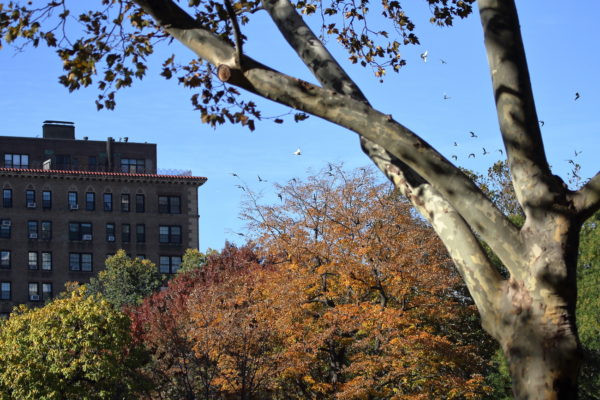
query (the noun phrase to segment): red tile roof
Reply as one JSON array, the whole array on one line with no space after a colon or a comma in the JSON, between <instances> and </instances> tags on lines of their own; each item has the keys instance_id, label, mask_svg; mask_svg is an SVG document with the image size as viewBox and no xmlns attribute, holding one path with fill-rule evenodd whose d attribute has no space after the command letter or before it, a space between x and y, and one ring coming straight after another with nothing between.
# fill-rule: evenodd
<instances>
[{"instance_id":1,"label":"red tile roof","mask_svg":"<svg viewBox=\"0 0 600 400\"><path fill-rule=\"evenodd\" d=\"M99 176L121 177L144 178L152 178L169 179L171 180L176 179L196 181L207 181L206 177L195 176L154 174L131 173L113 172L107 172L72 170L55 170L33 169L3 168L0 168L0 172L4 171L9 172L31 173L50 174L76 175L89 176Z\"/></svg>"}]
</instances>

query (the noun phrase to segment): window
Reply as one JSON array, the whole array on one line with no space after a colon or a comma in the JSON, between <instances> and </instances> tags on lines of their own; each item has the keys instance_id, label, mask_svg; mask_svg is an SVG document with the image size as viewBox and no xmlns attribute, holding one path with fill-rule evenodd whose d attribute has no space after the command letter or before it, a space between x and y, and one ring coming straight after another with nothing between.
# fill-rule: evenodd
<instances>
[{"instance_id":1,"label":"window","mask_svg":"<svg viewBox=\"0 0 600 400\"><path fill-rule=\"evenodd\" d=\"M95 209L95 193L93 192L88 192L86 193L85 202L85 209L88 211L94 211Z\"/></svg>"},{"instance_id":2,"label":"window","mask_svg":"<svg viewBox=\"0 0 600 400\"><path fill-rule=\"evenodd\" d=\"M126 243L130 242L131 237L130 224L122 224L122 242Z\"/></svg>"},{"instance_id":3,"label":"window","mask_svg":"<svg viewBox=\"0 0 600 400\"><path fill-rule=\"evenodd\" d=\"M29 208L36 208L36 195L35 190L26 190L25 195L26 207Z\"/></svg>"},{"instance_id":4,"label":"window","mask_svg":"<svg viewBox=\"0 0 600 400\"><path fill-rule=\"evenodd\" d=\"M52 270L52 253L50 252L42 252L41 254L42 260L42 262L41 269L47 271Z\"/></svg>"},{"instance_id":5,"label":"window","mask_svg":"<svg viewBox=\"0 0 600 400\"><path fill-rule=\"evenodd\" d=\"M43 191L42 194L42 208L45 209L51 209L52 205L52 192L50 191Z\"/></svg>"},{"instance_id":6,"label":"window","mask_svg":"<svg viewBox=\"0 0 600 400\"><path fill-rule=\"evenodd\" d=\"M159 242L162 243L181 244L181 226L159 226Z\"/></svg>"},{"instance_id":7,"label":"window","mask_svg":"<svg viewBox=\"0 0 600 400\"><path fill-rule=\"evenodd\" d=\"M11 267L11 252L7 250L4 250L0 251L0 268L5 269L10 269Z\"/></svg>"},{"instance_id":8,"label":"window","mask_svg":"<svg viewBox=\"0 0 600 400\"><path fill-rule=\"evenodd\" d=\"M69 223L69 240L74 241L91 241L93 238L92 234L93 232L91 223L71 222L73 223Z\"/></svg>"},{"instance_id":9,"label":"window","mask_svg":"<svg viewBox=\"0 0 600 400\"><path fill-rule=\"evenodd\" d=\"M11 298L11 282L6 282L6 281L0 283L0 300L10 300Z\"/></svg>"},{"instance_id":10,"label":"window","mask_svg":"<svg viewBox=\"0 0 600 400\"><path fill-rule=\"evenodd\" d=\"M0 219L0 238L9 239L10 239L11 235L11 220L9 219Z\"/></svg>"},{"instance_id":11,"label":"window","mask_svg":"<svg viewBox=\"0 0 600 400\"><path fill-rule=\"evenodd\" d=\"M176 273L179 269L181 264L181 256L159 256L159 273L172 274Z\"/></svg>"},{"instance_id":12,"label":"window","mask_svg":"<svg viewBox=\"0 0 600 400\"><path fill-rule=\"evenodd\" d=\"M92 271L92 253L69 253L69 269L72 271L79 271L88 272Z\"/></svg>"},{"instance_id":13,"label":"window","mask_svg":"<svg viewBox=\"0 0 600 400\"><path fill-rule=\"evenodd\" d=\"M28 285L28 290L29 300L32 301L36 302L41 300L41 298L39 294L39 283L34 283L30 282Z\"/></svg>"},{"instance_id":14,"label":"window","mask_svg":"<svg viewBox=\"0 0 600 400\"><path fill-rule=\"evenodd\" d=\"M53 288L52 283L42 283L42 299L45 300L51 299L53 296Z\"/></svg>"},{"instance_id":15,"label":"window","mask_svg":"<svg viewBox=\"0 0 600 400\"><path fill-rule=\"evenodd\" d=\"M4 167L9 168L14 168L25 169L29 168L29 156L25 154L4 154Z\"/></svg>"},{"instance_id":16,"label":"window","mask_svg":"<svg viewBox=\"0 0 600 400\"><path fill-rule=\"evenodd\" d=\"M180 214L181 212L181 200L180 196L158 196L158 203L159 213Z\"/></svg>"},{"instance_id":17,"label":"window","mask_svg":"<svg viewBox=\"0 0 600 400\"><path fill-rule=\"evenodd\" d=\"M27 224L27 238L30 239L38 239L38 221L33 221L29 220Z\"/></svg>"},{"instance_id":18,"label":"window","mask_svg":"<svg viewBox=\"0 0 600 400\"><path fill-rule=\"evenodd\" d=\"M11 208L12 206L12 189L4 189L3 192L3 207L6 208Z\"/></svg>"},{"instance_id":19,"label":"window","mask_svg":"<svg viewBox=\"0 0 600 400\"><path fill-rule=\"evenodd\" d=\"M144 194L137 194L136 197L136 211L137 213L141 213L145 212L145 198Z\"/></svg>"},{"instance_id":20,"label":"window","mask_svg":"<svg viewBox=\"0 0 600 400\"><path fill-rule=\"evenodd\" d=\"M121 211L124 212L129 212L130 210L130 195L128 194L121 194Z\"/></svg>"},{"instance_id":21,"label":"window","mask_svg":"<svg viewBox=\"0 0 600 400\"><path fill-rule=\"evenodd\" d=\"M115 224L113 223L107 223L106 226L106 241L109 242L114 242L116 238L115 237Z\"/></svg>"},{"instance_id":22,"label":"window","mask_svg":"<svg viewBox=\"0 0 600 400\"><path fill-rule=\"evenodd\" d=\"M38 253L33 251L29 251L31 252L28 252L28 269L33 270L37 270L38 268Z\"/></svg>"},{"instance_id":23,"label":"window","mask_svg":"<svg viewBox=\"0 0 600 400\"><path fill-rule=\"evenodd\" d=\"M97 169L97 157L95 156L89 156L88 159L88 171L96 171Z\"/></svg>"},{"instance_id":24,"label":"window","mask_svg":"<svg viewBox=\"0 0 600 400\"><path fill-rule=\"evenodd\" d=\"M52 236L52 222L50 221L42 221L41 224L41 232L40 239L43 240L51 240Z\"/></svg>"},{"instance_id":25,"label":"window","mask_svg":"<svg viewBox=\"0 0 600 400\"><path fill-rule=\"evenodd\" d=\"M145 173L145 159L121 159L121 172L128 173Z\"/></svg>"},{"instance_id":26,"label":"window","mask_svg":"<svg viewBox=\"0 0 600 400\"><path fill-rule=\"evenodd\" d=\"M71 169L71 159L70 155L55 155L55 165L54 169L63 170L67 170Z\"/></svg>"},{"instance_id":27,"label":"window","mask_svg":"<svg viewBox=\"0 0 600 400\"><path fill-rule=\"evenodd\" d=\"M69 192L68 193L68 206L70 210L77 210L78 208L78 196L77 192L71 191Z\"/></svg>"},{"instance_id":28,"label":"window","mask_svg":"<svg viewBox=\"0 0 600 400\"><path fill-rule=\"evenodd\" d=\"M147 257L143 254L137 254L136 257L137 258L141 260L147 259L145 258Z\"/></svg>"},{"instance_id":29,"label":"window","mask_svg":"<svg viewBox=\"0 0 600 400\"><path fill-rule=\"evenodd\" d=\"M103 203L104 211L112 211L113 208L112 193L104 193L103 196Z\"/></svg>"},{"instance_id":30,"label":"window","mask_svg":"<svg viewBox=\"0 0 600 400\"><path fill-rule=\"evenodd\" d=\"M139 243L145 243L145 225L143 224L137 224L136 227L136 242Z\"/></svg>"}]
</instances>

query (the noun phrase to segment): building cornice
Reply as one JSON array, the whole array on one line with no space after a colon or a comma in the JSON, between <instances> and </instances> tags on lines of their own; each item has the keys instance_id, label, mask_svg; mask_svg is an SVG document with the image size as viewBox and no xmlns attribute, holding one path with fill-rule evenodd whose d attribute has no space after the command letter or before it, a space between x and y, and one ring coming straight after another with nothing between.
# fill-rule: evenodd
<instances>
[{"instance_id":1,"label":"building cornice","mask_svg":"<svg viewBox=\"0 0 600 400\"><path fill-rule=\"evenodd\" d=\"M83 171L65 170L22 169L11 168L0 168L0 177L14 177L36 179L45 179L95 181L124 182L150 183L173 184L182 184L200 186L207 181L207 177L172 175L146 174L132 173L108 172Z\"/></svg>"}]
</instances>

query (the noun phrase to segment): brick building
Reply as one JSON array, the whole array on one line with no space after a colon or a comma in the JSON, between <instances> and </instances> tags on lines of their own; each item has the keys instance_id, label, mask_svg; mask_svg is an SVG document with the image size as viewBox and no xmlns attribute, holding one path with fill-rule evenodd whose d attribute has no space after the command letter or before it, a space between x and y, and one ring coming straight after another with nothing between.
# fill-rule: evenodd
<instances>
[{"instance_id":1,"label":"brick building","mask_svg":"<svg viewBox=\"0 0 600 400\"><path fill-rule=\"evenodd\" d=\"M42 302L63 290L65 283L69 281L85 282L104 267L105 258L123 248L130 256L147 258L153 261L162 273L174 273L178 268L185 249L198 247L198 189L207 179L186 174L159 174L157 168L156 145L109 138L105 141L76 140L73 123L45 121L43 127L43 138L33 138L0 136L0 189L2 193L0 208L0 314L8 313L15 304Z\"/></svg>"}]
</instances>

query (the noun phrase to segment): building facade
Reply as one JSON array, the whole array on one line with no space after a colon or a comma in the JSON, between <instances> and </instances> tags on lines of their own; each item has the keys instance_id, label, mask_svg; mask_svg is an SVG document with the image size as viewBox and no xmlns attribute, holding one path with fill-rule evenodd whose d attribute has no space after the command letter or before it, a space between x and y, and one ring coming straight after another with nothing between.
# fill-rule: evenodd
<instances>
[{"instance_id":1,"label":"building facade","mask_svg":"<svg viewBox=\"0 0 600 400\"><path fill-rule=\"evenodd\" d=\"M198 247L198 188L207 180L202 176L157 174L156 144L131 143L126 140L116 141L109 137L106 141L76 140L72 123L45 121L43 128L43 138L0 137L0 188L2 196L0 207L0 313L8 313L15 304L42 303L63 290L66 282L74 281L85 283L104 267L105 258L122 248L131 256L151 259L162 273L169 274L177 272L185 249Z\"/></svg>"}]
</instances>

